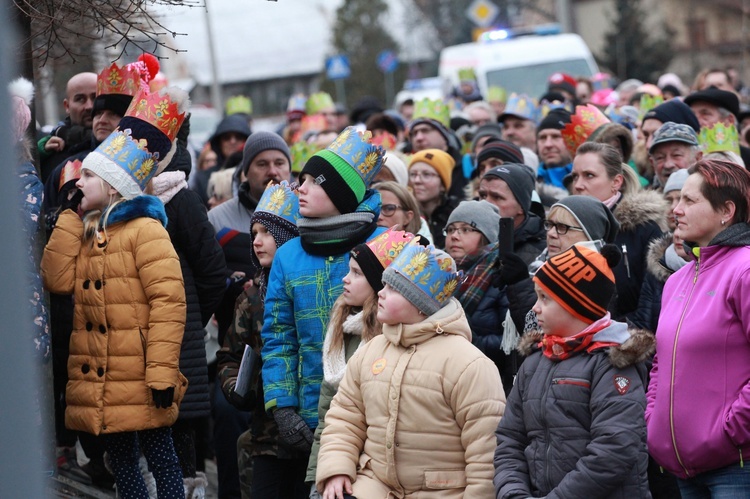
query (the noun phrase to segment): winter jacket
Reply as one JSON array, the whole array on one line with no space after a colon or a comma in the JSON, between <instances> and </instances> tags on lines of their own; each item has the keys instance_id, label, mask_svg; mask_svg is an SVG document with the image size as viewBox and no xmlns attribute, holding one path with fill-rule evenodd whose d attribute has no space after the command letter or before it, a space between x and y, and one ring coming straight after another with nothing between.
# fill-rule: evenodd
<instances>
[{"instance_id":1,"label":"winter jacket","mask_svg":"<svg viewBox=\"0 0 750 499\"><path fill-rule=\"evenodd\" d=\"M447 197L444 197L443 202L437 207L435 209L427 221L430 230L432 243L435 247L441 249L445 247L445 243L446 237L443 233L451 213L460 204L461 199L451 196Z\"/></svg>"},{"instance_id":2,"label":"winter jacket","mask_svg":"<svg viewBox=\"0 0 750 499\"><path fill-rule=\"evenodd\" d=\"M492 496L492 455L495 445L493 431L503 414L505 400L497 370L493 363L470 343L471 333L460 303L454 298L440 310L420 323L411 325L383 326L383 334L371 340L349 360L345 376L326 416L326 427L322 434L316 479L318 491L323 490L326 480L335 475L345 474L353 481L353 495L362 498L484 498Z\"/></svg>"},{"instance_id":3,"label":"winter jacket","mask_svg":"<svg viewBox=\"0 0 750 499\"><path fill-rule=\"evenodd\" d=\"M527 213L526 219L519 227L514 230L514 253L523 260L527 265L531 264L546 247L546 232L543 225L544 220L532 213Z\"/></svg>"},{"instance_id":4,"label":"winter jacket","mask_svg":"<svg viewBox=\"0 0 750 499\"><path fill-rule=\"evenodd\" d=\"M226 277L228 273L223 253L214 235L214 230L209 222L199 197L195 192L183 187L168 199L164 197L165 209L168 219L167 230L179 258L185 287L187 310L184 334L180 354L180 370L190 383L180 407L180 419L204 417L210 414L209 386L204 337L205 333L204 328L221 301L226 287ZM167 175L178 175L183 172L165 172L155 178L154 182Z\"/></svg>"},{"instance_id":5,"label":"winter jacket","mask_svg":"<svg viewBox=\"0 0 750 499\"><path fill-rule=\"evenodd\" d=\"M674 273L664 286L661 312L657 332L656 354L651 373L646 414L649 450L654 459L664 468L682 478L693 477L698 474L742 462L750 453L750 319L750 226L745 223L733 225L718 234L706 247L700 248L698 259Z\"/></svg>"},{"instance_id":6,"label":"winter jacket","mask_svg":"<svg viewBox=\"0 0 750 499\"><path fill-rule=\"evenodd\" d=\"M251 230L251 225L250 221L254 210L249 210L240 202L238 197L234 197L229 200L211 209L208 213L208 217L216 232L226 228L249 234Z\"/></svg>"},{"instance_id":7,"label":"winter jacket","mask_svg":"<svg viewBox=\"0 0 750 499\"><path fill-rule=\"evenodd\" d=\"M616 279L617 293L615 309L611 316L616 320L624 320L637 310L639 297L647 266L646 262L649 245L652 241L661 237L667 230L666 203L660 194L652 191L640 191L620 200L611 211L621 225L614 242L623 253L621 261L612 269Z\"/></svg>"},{"instance_id":8,"label":"winter jacket","mask_svg":"<svg viewBox=\"0 0 750 499\"><path fill-rule=\"evenodd\" d=\"M85 127L81 125L73 125L68 115L50 134L39 140L38 145L41 166L40 167L42 182L46 184L49 177L55 167L67 158L82 151L90 151L94 149L91 146L93 138L93 132L91 127ZM49 152L44 148L49 139L54 136L62 138L65 142L64 149L60 151Z\"/></svg>"},{"instance_id":9,"label":"winter jacket","mask_svg":"<svg viewBox=\"0 0 750 499\"><path fill-rule=\"evenodd\" d=\"M666 281L673 273L687 263L680 258L678 262L668 262L664 254L672 245L672 233L668 233L659 239L655 239L650 243L647 255L647 270L640 293L638 307L630 317L630 322L636 327L656 332L661 306L663 288Z\"/></svg>"},{"instance_id":10,"label":"winter jacket","mask_svg":"<svg viewBox=\"0 0 750 499\"><path fill-rule=\"evenodd\" d=\"M74 294L75 304L74 330L71 336L65 418L67 428L94 434L133 431L171 426L178 416L178 407L187 386L187 380L179 373L178 363L186 316L185 293L179 260L164 228L166 218L162 202L151 196L140 196L116 205L110 213L103 241L83 242L83 222L73 211L67 209L60 216L42 258L42 275L47 289L58 294ZM175 387L175 403L166 409L156 409L149 389L164 390Z\"/></svg>"},{"instance_id":11,"label":"winter jacket","mask_svg":"<svg viewBox=\"0 0 750 499\"><path fill-rule=\"evenodd\" d=\"M646 431L644 418L646 369L643 362L653 351L653 335L644 331L628 331L626 324L614 322L595 334L594 341L616 342L618 346L581 352L561 361L554 361L544 355L537 346L543 335L536 331L524 336L518 350L527 358L521 367L504 416L496 431L498 445L494 455L496 499L518 499L531 497L562 498L620 498L625 499L650 498L647 479L648 454L646 448Z\"/></svg>"},{"instance_id":12,"label":"winter jacket","mask_svg":"<svg viewBox=\"0 0 750 499\"><path fill-rule=\"evenodd\" d=\"M263 361L262 375L264 383L266 409L270 411L275 407L294 407L310 428L314 429L318 422L318 402L323 375L322 362L322 350L324 334L328 324L330 311L343 289L342 279L348 272L349 252L327 256L312 255L303 249L302 241L300 237L289 241L277 250L272 265L265 302L262 357ZM380 208L380 195L368 195L358 207L357 211L374 213L376 221ZM368 241L386 230L379 227L367 237Z\"/></svg>"}]
</instances>

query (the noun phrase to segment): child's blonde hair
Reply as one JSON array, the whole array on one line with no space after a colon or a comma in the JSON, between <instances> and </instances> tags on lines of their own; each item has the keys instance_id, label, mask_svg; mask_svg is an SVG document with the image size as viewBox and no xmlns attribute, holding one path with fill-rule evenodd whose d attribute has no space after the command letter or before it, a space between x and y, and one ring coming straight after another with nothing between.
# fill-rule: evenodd
<instances>
[{"instance_id":1,"label":"child's blonde hair","mask_svg":"<svg viewBox=\"0 0 750 499\"><path fill-rule=\"evenodd\" d=\"M330 348L330 353L339 353L343 348L343 342L344 334L343 325L345 321L351 314L355 312L355 307L348 305L344 302L343 296L340 296L335 302L331 313L329 334L333 335L331 339ZM382 325L377 321L378 301L377 294L373 292L366 299L362 307L362 342L366 342L382 333Z\"/></svg>"},{"instance_id":2,"label":"child's blonde hair","mask_svg":"<svg viewBox=\"0 0 750 499\"><path fill-rule=\"evenodd\" d=\"M109 203L104 210L93 210L87 213L83 218L84 230L83 238L84 242L90 242L92 245L96 234L100 228L104 231L106 239L106 227L109 216L113 208L125 200L119 192L110 195ZM96 174L97 179L99 180L102 191L107 191L111 188L110 184Z\"/></svg>"}]
</instances>

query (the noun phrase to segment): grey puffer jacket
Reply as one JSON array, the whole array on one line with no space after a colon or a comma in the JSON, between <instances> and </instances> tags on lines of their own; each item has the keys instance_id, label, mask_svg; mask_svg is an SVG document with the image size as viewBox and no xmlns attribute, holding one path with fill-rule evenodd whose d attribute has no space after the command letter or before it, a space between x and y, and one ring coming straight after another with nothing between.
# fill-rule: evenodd
<instances>
[{"instance_id":1,"label":"grey puffer jacket","mask_svg":"<svg viewBox=\"0 0 750 499\"><path fill-rule=\"evenodd\" d=\"M531 497L605 499L650 499L647 477L648 456L646 447L645 404L645 359L653 352L654 336L646 331L629 331L624 323L613 322L595 334L595 341L617 342L619 346L595 349L590 353L582 352L562 361L554 361L544 356L538 346L543 334L537 332L524 336L518 350L527 357L519 372L504 415L496 431L498 444L494 458L495 475L494 482L497 499L518 499Z\"/></svg>"}]
</instances>

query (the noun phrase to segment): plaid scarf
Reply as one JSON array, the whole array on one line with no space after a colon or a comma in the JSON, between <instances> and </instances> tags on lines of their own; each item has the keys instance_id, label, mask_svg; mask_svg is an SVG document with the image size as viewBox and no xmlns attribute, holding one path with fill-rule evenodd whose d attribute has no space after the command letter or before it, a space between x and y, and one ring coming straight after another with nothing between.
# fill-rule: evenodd
<instances>
[{"instance_id":1,"label":"plaid scarf","mask_svg":"<svg viewBox=\"0 0 750 499\"><path fill-rule=\"evenodd\" d=\"M612 324L612 322L608 313L606 316L595 322L579 333L573 336L567 337L563 337L551 335L544 335L543 339L538 344L545 356L554 361L561 361L570 357L575 353L585 350L589 353L597 349L618 345L616 342L594 341L595 334Z\"/></svg>"},{"instance_id":2,"label":"plaid scarf","mask_svg":"<svg viewBox=\"0 0 750 499\"><path fill-rule=\"evenodd\" d=\"M476 310L478 306L491 284L493 274L496 269L498 253L498 243L485 246L473 254L466 255L457 262L458 269L464 271L464 278L454 295L462 305L467 316L471 316Z\"/></svg>"}]
</instances>

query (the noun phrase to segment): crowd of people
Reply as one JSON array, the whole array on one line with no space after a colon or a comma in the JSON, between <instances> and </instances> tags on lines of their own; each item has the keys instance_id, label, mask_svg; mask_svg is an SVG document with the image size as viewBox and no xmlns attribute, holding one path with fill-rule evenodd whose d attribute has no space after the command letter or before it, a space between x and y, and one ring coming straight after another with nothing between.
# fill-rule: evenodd
<instances>
[{"instance_id":1,"label":"crowd of people","mask_svg":"<svg viewBox=\"0 0 750 499\"><path fill-rule=\"evenodd\" d=\"M133 63L75 75L66 85L65 120L34 144L26 137L32 101L24 81L11 86L20 196L19 206L29 247L28 288L34 350L53 367L57 473L116 492L120 498L204 498L206 490L205 460L216 460L219 498L553 497L602 498L737 498L750 496L750 473L742 457L750 452L750 246L750 108L740 102L740 85L724 70L706 69L688 89L675 74L664 74L656 84L554 74L540 100L490 87L485 100L470 80L444 100L403 101L390 110L368 96L348 110L325 93L290 96L285 122L276 132L254 131L248 98L233 96L214 133L200 151L191 150L188 94L156 77L159 62L146 54ZM38 228L47 230L43 255L34 250ZM209 330L216 330L218 351L211 347ZM37 169L31 162L33 146L41 159Z\"/></svg>"}]
</instances>

